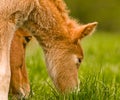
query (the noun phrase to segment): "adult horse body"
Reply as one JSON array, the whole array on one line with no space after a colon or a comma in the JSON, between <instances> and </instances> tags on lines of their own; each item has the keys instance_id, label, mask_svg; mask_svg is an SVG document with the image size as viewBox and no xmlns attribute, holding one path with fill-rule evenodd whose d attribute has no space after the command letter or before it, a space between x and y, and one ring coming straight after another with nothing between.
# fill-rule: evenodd
<instances>
[{"instance_id":1,"label":"adult horse body","mask_svg":"<svg viewBox=\"0 0 120 100\"><path fill-rule=\"evenodd\" d=\"M42 47L45 54L45 57L48 71L56 87L59 91L64 92L71 90L76 86L78 85L77 74L77 64L78 66L81 60L82 60L83 56L82 50L78 42L78 40L87 35L91 33L96 26L97 22L84 25L78 25L77 22L72 19L68 16L68 12L67 12L65 3L61 0L0 0L0 100L6 100L8 99L8 95L10 80L11 75L10 68L10 47L13 36L15 31L20 27L24 28L28 30L35 36L39 43Z\"/></svg>"}]
</instances>

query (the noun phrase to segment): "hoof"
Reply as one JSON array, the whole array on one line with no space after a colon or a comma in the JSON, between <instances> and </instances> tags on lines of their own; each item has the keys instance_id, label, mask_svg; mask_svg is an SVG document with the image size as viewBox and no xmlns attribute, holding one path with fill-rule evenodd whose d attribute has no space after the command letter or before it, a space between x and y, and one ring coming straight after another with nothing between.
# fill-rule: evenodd
<instances>
[{"instance_id":1,"label":"hoof","mask_svg":"<svg viewBox=\"0 0 120 100\"><path fill-rule=\"evenodd\" d=\"M19 88L19 89L13 92L12 90L12 100L22 100L27 99L30 93L30 86L29 85L25 85Z\"/></svg>"}]
</instances>

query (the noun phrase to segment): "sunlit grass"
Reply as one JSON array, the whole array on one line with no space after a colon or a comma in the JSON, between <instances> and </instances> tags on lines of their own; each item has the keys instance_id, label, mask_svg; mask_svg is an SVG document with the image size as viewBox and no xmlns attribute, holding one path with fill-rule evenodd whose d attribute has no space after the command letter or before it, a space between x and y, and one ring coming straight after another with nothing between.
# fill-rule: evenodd
<instances>
[{"instance_id":1,"label":"sunlit grass","mask_svg":"<svg viewBox=\"0 0 120 100\"><path fill-rule=\"evenodd\" d=\"M79 72L80 85L80 89L70 94L62 95L57 92L54 87L48 75L45 64L44 60L44 56L43 53L37 43L34 41L30 43L27 49L27 53L26 57L27 61L28 72L31 85L31 92L29 97L28 100L120 100L120 34L113 34L101 32L98 35L97 33L92 36L83 39L81 43L84 51L84 59L80 67Z\"/></svg>"}]
</instances>

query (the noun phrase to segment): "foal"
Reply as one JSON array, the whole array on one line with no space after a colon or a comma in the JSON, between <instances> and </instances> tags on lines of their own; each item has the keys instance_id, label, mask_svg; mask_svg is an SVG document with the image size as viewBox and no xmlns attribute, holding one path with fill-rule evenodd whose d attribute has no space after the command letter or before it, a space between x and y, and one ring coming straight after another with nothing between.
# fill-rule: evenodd
<instances>
[{"instance_id":1,"label":"foal","mask_svg":"<svg viewBox=\"0 0 120 100\"><path fill-rule=\"evenodd\" d=\"M95 28L97 24L96 22L84 25L78 25L78 23L69 17L68 12L66 9L66 6L63 0L0 0L0 53L0 99L7 100L8 98L8 93L10 81L11 72L10 71L10 49L11 41L13 37L14 33L19 27L23 27L31 32L36 38L43 49L45 56L47 68L51 78L57 89L63 93L74 89L78 84L78 67L83 57L83 53L78 41L84 37L85 36L91 33Z\"/></svg>"}]
</instances>

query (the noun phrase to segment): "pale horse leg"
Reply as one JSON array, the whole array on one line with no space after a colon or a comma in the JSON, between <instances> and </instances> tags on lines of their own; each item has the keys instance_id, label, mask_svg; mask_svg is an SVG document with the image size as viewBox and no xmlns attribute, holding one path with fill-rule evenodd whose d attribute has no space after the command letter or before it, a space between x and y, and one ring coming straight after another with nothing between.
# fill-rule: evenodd
<instances>
[{"instance_id":1,"label":"pale horse leg","mask_svg":"<svg viewBox=\"0 0 120 100\"><path fill-rule=\"evenodd\" d=\"M8 100L8 96L9 88L11 73L10 68L10 49L11 41L13 37L15 29L15 25L6 21L0 21L0 100Z\"/></svg>"}]
</instances>

